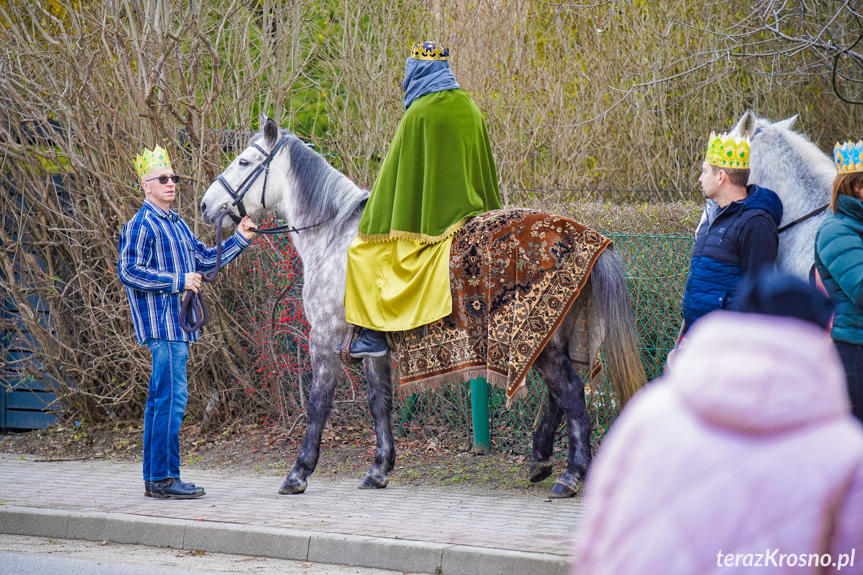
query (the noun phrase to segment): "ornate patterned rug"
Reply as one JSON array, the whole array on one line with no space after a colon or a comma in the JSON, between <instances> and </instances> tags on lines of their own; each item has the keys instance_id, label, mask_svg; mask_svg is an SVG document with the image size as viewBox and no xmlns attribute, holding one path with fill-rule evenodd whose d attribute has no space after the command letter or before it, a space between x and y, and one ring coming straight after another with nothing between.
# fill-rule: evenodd
<instances>
[{"instance_id":1,"label":"ornate patterned rug","mask_svg":"<svg viewBox=\"0 0 863 575\"><path fill-rule=\"evenodd\" d=\"M494 210L473 218L455 237L451 248L450 269L453 309L450 316L426 326L390 335L396 351L401 387L408 392L429 390L443 384L466 381L476 377L486 377L491 384L505 387L507 399L511 399L524 385L527 372L579 295L599 254L611 244L610 240L570 219L532 210Z\"/></svg>"}]
</instances>

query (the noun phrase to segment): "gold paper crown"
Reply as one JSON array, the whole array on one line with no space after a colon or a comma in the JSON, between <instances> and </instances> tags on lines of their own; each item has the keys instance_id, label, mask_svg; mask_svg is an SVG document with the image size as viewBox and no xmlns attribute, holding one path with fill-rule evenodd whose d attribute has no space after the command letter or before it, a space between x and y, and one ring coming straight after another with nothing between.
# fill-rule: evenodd
<instances>
[{"instance_id":1,"label":"gold paper crown","mask_svg":"<svg viewBox=\"0 0 863 575\"><path fill-rule=\"evenodd\" d=\"M748 169L750 161L750 140L746 137L740 138L726 134L718 136L713 132L711 132L705 161L710 164L723 168L740 169Z\"/></svg>"},{"instance_id":2,"label":"gold paper crown","mask_svg":"<svg viewBox=\"0 0 863 575\"><path fill-rule=\"evenodd\" d=\"M157 169L164 168L171 169L171 163L167 151L157 145L153 150L149 150L145 149L142 154L137 156L135 162L135 166L139 180L143 180L144 176Z\"/></svg>"},{"instance_id":3,"label":"gold paper crown","mask_svg":"<svg viewBox=\"0 0 863 575\"><path fill-rule=\"evenodd\" d=\"M841 145L837 143L834 148L834 160L839 174L859 172L863 172L863 159L861 159L861 152L863 152L863 141L859 141L855 144L849 141Z\"/></svg>"},{"instance_id":4,"label":"gold paper crown","mask_svg":"<svg viewBox=\"0 0 863 575\"><path fill-rule=\"evenodd\" d=\"M425 42L419 42L414 45L411 50L411 57L418 60L439 61L444 61L448 60L449 54L448 50L436 42L427 41Z\"/></svg>"}]
</instances>

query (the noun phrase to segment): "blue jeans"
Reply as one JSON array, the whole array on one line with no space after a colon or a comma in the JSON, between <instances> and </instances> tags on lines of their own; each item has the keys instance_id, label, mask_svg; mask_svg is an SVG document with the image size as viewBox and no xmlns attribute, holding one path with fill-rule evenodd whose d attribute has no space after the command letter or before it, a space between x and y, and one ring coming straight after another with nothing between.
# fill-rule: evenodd
<instances>
[{"instance_id":1,"label":"blue jeans","mask_svg":"<svg viewBox=\"0 0 863 575\"><path fill-rule=\"evenodd\" d=\"M143 481L158 481L170 478L180 478L180 456L179 431L184 415L188 397L187 376L186 366L189 350L188 342L172 341L151 338L146 341L152 356L152 373L149 384L144 420L143 457Z\"/></svg>"},{"instance_id":2,"label":"blue jeans","mask_svg":"<svg viewBox=\"0 0 863 575\"><path fill-rule=\"evenodd\" d=\"M834 345L840 357L846 373L846 378L850 402L851 402L852 412L859 420L863 421L863 346L853 344L839 341L834 341Z\"/></svg>"}]
</instances>

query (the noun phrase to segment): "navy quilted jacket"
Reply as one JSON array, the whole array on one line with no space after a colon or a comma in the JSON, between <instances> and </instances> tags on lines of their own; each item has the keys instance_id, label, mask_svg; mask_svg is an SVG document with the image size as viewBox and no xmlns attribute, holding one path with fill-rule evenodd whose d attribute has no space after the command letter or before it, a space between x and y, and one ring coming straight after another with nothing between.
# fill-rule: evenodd
<instances>
[{"instance_id":1,"label":"navy quilted jacket","mask_svg":"<svg viewBox=\"0 0 863 575\"><path fill-rule=\"evenodd\" d=\"M714 203L713 210L707 209L707 219L698 228L684 297L683 314L687 330L697 320L711 311L730 308L737 288L744 275L757 271L763 266L775 264L778 246L778 233L777 228L782 216L782 204L775 192L751 184L747 189L747 199L731 203L721 210Z\"/></svg>"}]
</instances>

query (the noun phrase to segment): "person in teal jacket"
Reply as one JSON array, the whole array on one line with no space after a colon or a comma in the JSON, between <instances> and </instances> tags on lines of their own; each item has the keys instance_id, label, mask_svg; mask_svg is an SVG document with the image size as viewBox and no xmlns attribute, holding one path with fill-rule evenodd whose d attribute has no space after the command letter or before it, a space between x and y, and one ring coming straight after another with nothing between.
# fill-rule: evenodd
<instances>
[{"instance_id":1,"label":"person in teal jacket","mask_svg":"<svg viewBox=\"0 0 863 575\"><path fill-rule=\"evenodd\" d=\"M830 207L831 211L819 227L815 242L815 254L816 266L825 287L836 306L836 311L831 333L836 348L841 358L846 374L849 395L854 415L863 422L863 161L861 157L863 140L855 144L849 142L835 146L834 153L838 174L835 181Z\"/></svg>"}]
</instances>

